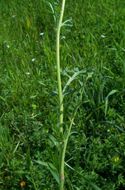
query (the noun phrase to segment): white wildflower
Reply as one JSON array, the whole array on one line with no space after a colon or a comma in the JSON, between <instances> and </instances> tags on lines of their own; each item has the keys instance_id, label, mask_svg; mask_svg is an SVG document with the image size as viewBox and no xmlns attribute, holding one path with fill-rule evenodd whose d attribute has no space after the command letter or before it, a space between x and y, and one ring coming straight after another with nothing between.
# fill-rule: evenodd
<instances>
[{"instance_id":1,"label":"white wildflower","mask_svg":"<svg viewBox=\"0 0 125 190\"><path fill-rule=\"evenodd\" d=\"M40 36L43 36L45 34L42 32L41 31Z\"/></svg>"},{"instance_id":2,"label":"white wildflower","mask_svg":"<svg viewBox=\"0 0 125 190\"><path fill-rule=\"evenodd\" d=\"M102 34L101 37L101 38L105 38L106 36Z\"/></svg>"},{"instance_id":3,"label":"white wildflower","mask_svg":"<svg viewBox=\"0 0 125 190\"><path fill-rule=\"evenodd\" d=\"M12 15L12 18L15 18L16 16L17 15Z\"/></svg>"},{"instance_id":4,"label":"white wildflower","mask_svg":"<svg viewBox=\"0 0 125 190\"><path fill-rule=\"evenodd\" d=\"M32 58L32 62L35 62L36 59L34 58Z\"/></svg>"},{"instance_id":5,"label":"white wildflower","mask_svg":"<svg viewBox=\"0 0 125 190\"><path fill-rule=\"evenodd\" d=\"M26 75L30 75L30 72L26 72Z\"/></svg>"}]
</instances>

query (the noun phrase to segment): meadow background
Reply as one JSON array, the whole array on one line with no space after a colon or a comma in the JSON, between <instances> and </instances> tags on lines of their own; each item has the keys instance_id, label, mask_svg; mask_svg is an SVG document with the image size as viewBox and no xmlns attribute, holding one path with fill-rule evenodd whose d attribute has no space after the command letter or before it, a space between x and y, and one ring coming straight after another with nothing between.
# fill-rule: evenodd
<instances>
[{"instance_id":1,"label":"meadow background","mask_svg":"<svg viewBox=\"0 0 125 190\"><path fill-rule=\"evenodd\" d=\"M71 116L77 106L80 102L80 106L77 112L68 146L66 157L66 183L65 190L125 190L125 82L125 0L66 0L65 20L69 19L67 26L63 27L61 37L61 71L63 87L71 75L82 70L83 74L79 75L68 87L65 96L64 107L65 123L68 123ZM60 9L60 1L56 0L0 0L0 87L0 190L54 190L58 189L58 185L55 179L58 166L58 153L57 149L58 139L58 131L57 127L58 119L58 106L55 51L56 27ZM43 161L43 166L37 163L38 160ZM51 163L49 170L46 163Z\"/></svg>"}]
</instances>

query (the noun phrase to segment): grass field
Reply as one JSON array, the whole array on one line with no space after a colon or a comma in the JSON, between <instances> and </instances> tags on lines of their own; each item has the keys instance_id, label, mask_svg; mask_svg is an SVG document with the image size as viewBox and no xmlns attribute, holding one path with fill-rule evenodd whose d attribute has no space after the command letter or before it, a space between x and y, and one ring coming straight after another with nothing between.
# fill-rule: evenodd
<instances>
[{"instance_id":1,"label":"grass field","mask_svg":"<svg viewBox=\"0 0 125 190\"><path fill-rule=\"evenodd\" d=\"M68 20L67 25L62 28L61 35L61 69L62 83L63 88L72 75L82 72L70 84L66 86L64 102L64 129L68 126L76 108L80 105L77 111L74 121L66 152L65 167L65 190L125 190L125 82L125 0L67 0L65 11L64 20ZM57 21L59 16L61 1L57 0L0 0L0 18L1 22L0 37L0 139L0 190L58 190L59 148L60 141L58 123L59 113L59 109L56 70L56 33Z\"/></svg>"}]
</instances>

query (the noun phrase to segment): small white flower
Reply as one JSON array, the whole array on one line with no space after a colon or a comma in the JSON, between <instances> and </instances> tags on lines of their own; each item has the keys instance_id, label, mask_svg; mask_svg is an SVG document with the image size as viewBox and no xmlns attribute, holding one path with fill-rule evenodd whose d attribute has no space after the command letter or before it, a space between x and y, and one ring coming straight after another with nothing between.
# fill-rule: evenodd
<instances>
[{"instance_id":1,"label":"small white flower","mask_svg":"<svg viewBox=\"0 0 125 190\"><path fill-rule=\"evenodd\" d=\"M15 18L16 16L17 15L12 15L12 18Z\"/></svg>"},{"instance_id":2,"label":"small white flower","mask_svg":"<svg viewBox=\"0 0 125 190\"><path fill-rule=\"evenodd\" d=\"M26 72L26 75L30 75L30 72Z\"/></svg>"},{"instance_id":3,"label":"small white flower","mask_svg":"<svg viewBox=\"0 0 125 190\"><path fill-rule=\"evenodd\" d=\"M35 62L36 59L34 58L32 58L32 62Z\"/></svg>"},{"instance_id":4,"label":"small white flower","mask_svg":"<svg viewBox=\"0 0 125 190\"><path fill-rule=\"evenodd\" d=\"M61 39L66 39L66 37L64 36L62 36Z\"/></svg>"},{"instance_id":5,"label":"small white flower","mask_svg":"<svg viewBox=\"0 0 125 190\"><path fill-rule=\"evenodd\" d=\"M42 32L41 31L40 36L43 36L45 34Z\"/></svg>"},{"instance_id":6,"label":"small white flower","mask_svg":"<svg viewBox=\"0 0 125 190\"><path fill-rule=\"evenodd\" d=\"M102 34L101 37L101 38L105 38L106 36Z\"/></svg>"}]
</instances>

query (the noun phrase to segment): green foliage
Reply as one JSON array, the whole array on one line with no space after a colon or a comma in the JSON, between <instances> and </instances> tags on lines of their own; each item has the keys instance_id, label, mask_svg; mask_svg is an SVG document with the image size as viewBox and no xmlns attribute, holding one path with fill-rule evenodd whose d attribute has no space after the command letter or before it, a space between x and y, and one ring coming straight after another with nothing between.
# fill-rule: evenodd
<instances>
[{"instance_id":1,"label":"green foliage","mask_svg":"<svg viewBox=\"0 0 125 190\"><path fill-rule=\"evenodd\" d=\"M64 109L66 125L64 127L66 130L77 107L78 107L74 121L67 149L65 165L66 185L66 190L119 190L125 188L125 134L125 60L124 62L125 42L125 2L122 0L107 1L101 0L83 0L75 1L69 0L67 2L64 20L66 21L62 31L61 40L61 56L62 69L61 71L64 96ZM2 26L0 32L0 120L0 190L15 190L19 189L30 190L49 190L58 189L59 154L60 140L57 117L58 111L58 106L55 57L55 41L56 27L60 4L58 0L21 0L0 0L0 18Z\"/></svg>"}]
</instances>

